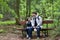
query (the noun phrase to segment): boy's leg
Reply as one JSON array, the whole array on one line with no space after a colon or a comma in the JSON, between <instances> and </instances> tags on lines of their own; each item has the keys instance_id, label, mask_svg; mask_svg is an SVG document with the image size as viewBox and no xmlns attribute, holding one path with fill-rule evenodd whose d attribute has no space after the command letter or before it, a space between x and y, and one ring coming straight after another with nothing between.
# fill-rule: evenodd
<instances>
[{"instance_id":1,"label":"boy's leg","mask_svg":"<svg viewBox=\"0 0 60 40\"><path fill-rule=\"evenodd\" d=\"M26 31L27 33L26 37L28 38L29 37L28 32L28 28Z\"/></svg>"},{"instance_id":2,"label":"boy's leg","mask_svg":"<svg viewBox=\"0 0 60 40\"><path fill-rule=\"evenodd\" d=\"M32 29L30 29L32 28L28 29L28 33L29 37L32 37Z\"/></svg>"},{"instance_id":3,"label":"boy's leg","mask_svg":"<svg viewBox=\"0 0 60 40\"><path fill-rule=\"evenodd\" d=\"M27 34L31 39L32 35L32 28L28 28L27 30Z\"/></svg>"}]
</instances>

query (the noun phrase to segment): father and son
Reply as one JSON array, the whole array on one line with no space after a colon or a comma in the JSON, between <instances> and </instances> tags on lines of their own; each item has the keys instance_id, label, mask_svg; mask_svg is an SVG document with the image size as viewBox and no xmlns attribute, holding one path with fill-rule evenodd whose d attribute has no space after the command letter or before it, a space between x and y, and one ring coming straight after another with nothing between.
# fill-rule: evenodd
<instances>
[{"instance_id":1,"label":"father and son","mask_svg":"<svg viewBox=\"0 0 60 40\"><path fill-rule=\"evenodd\" d=\"M39 13L33 12L32 13L32 17L30 18L29 16L26 21L27 28L26 26L27 38L30 39L32 38L32 32L33 30L37 32L37 36L39 39L40 35L40 32L42 24L42 17L37 14Z\"/></svg>"}]
</instances>

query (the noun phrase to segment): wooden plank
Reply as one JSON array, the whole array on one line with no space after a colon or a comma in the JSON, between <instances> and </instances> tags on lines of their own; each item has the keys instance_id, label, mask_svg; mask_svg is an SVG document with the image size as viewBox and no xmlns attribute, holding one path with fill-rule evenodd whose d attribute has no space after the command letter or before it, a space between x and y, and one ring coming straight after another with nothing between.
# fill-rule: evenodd
<instances>
[{"instance_id":1,"label":"wooden plank","mask_svg":"<svg viewBox=\"0 0 60 40\"><path fill-rule=\"evenodd\" d=\"M53 22L53 20L43 20L42 24L52 24ZM26 21L20 21L19 24L24 25L26 24Z\"/></svg>"},{"instance_id":2,"label":"wooden plank","mask_svg":"<svg viewBox=\"0 0 60 40\"><path fill-rule=\"evenodd\" d=\"M54 29L52 28L44 28L39 31L41 31L52 30ZM17 28L15 29L22 31L26 29L23 28Z\"/></svg>"},{"instance_id":3,"label":"wooden plank","mask_svg":"<svg viewBox=\"0 0 60 40\"><path fill-rule=\"evenodd\" d=\"M19 24L24 25L26 24L26 21L20 21Z\"/></svg>"},{"instance_id":4,"label":"wooden plank","mask_svg":"<svg viewBox=\"0 0 60 40\"><path fill-rule=\"evenodd\" d=\"M46 24L52 24L53 22L53 20L43 20L43 22L41 23Z\"/></svg>"}]
</instances>

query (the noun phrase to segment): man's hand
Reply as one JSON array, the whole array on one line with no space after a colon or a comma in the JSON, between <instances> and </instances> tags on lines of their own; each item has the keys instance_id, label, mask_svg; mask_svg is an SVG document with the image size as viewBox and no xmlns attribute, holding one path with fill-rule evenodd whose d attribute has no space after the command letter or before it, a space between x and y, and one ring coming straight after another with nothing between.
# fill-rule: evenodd
<instances>
[{"instance_id":1,"label":"man's hand","mask_svg":"<svg viewBox=\"0 0 60 40\"><path fill-rule=\"evenodd\" d=\"M37 27L32 27L35 29Z\"/></svg>"},{"instance_id":2,"label":"man's hand","mask_svg":"<svg viewBox=\"0 0 60 40\"><path fill-rule=\"evenodd\" d=\"M35 31L37 31L36 27L34 30Z\"/></svg>"},{"instance_id":3,"label":"man's hand","mask_svg":"<svg viewBox=\"0 0 60 40\"><path fill-rule=\"evenodd\" d=\"M34 31L37 31L36 27L34 25L33 29L34 27Z\"/></svg>"}]
</instances>

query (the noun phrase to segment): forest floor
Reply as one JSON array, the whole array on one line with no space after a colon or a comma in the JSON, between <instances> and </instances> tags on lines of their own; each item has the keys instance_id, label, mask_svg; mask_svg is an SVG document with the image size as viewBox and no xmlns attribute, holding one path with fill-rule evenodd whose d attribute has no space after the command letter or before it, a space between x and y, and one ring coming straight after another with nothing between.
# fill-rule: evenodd
<instances>
[{"instance_id":1,"label":"forest floor","mask_svg":"<svg viewBox=\"0 0 60 40\"><path fill-rule=\"evenodd\" d=\"M0 26L0 29L3 29L7 32L3 33L5 32L1 33L0 34L0 40L28 40L25 38L21 38L22 34L21 36L21 32L17 31L14 29L13 28L18 26L15 25L13 26ZM46 38L42 38L39 40L52 40L48 37ZM36 39L31 39L34 40Z\"/></svg>"},{"instance_id":2,"label":"forest floor","mask_svg":"<svg viewBox=\"0 0 60 40\"><path fill-rule=\"evenodd\" d=\"M11 33L10 33L9 33L5 35L1 35L0 33L0 40L29 40L25 38L22 39L20 36L20 35L15 34ZM46 38L44 38L39 39L42 40L51 40L48 38L44 39ZM37 39L33 39L31 40L35 40Z\"/></svg>"}]
</instances>

